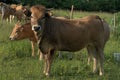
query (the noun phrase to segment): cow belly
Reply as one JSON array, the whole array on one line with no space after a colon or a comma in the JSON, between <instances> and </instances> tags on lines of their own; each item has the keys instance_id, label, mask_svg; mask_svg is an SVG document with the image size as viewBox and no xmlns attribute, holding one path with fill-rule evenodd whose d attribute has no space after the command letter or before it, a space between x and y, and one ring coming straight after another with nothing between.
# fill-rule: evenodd
<instances>
[{"instance_id":1,"label":"cow belly","mask_svg":"<svg viewBox=\"0 0 120 80\"><path fill-rule=\"evenodd\" d=\"M77 48L75 47L71 47L73 48L68 47L66 48L62 48L58 50L61 51L68 51L73 52L78 51L84 48L85 47L80 47L82 48L78 47Z\"/></svg>"},{"instance_id":2,"label":"cow belly","mask_svg":"<svg viewBox=\"0 0 120 80\"><path fill-rule=\"evenodd\" d=\"M73 52L78 51L84 48L87 44L83 43L75 43L75 41L73 45L73 43L65 45L66 44L61 45L58 49L57 47L55 48L61 51L68 51Z\"/></svg>"}]
</instances>

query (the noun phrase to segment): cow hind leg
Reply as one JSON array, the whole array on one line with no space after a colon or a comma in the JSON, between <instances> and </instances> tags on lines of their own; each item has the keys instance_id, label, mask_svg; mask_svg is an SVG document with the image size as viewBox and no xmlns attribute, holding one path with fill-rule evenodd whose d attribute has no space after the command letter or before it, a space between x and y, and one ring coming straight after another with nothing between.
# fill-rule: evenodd
<instances>
[{"instance_id":1,"label":"cow hind leg","mask_svg":"<svg viewBox=\"0 0 120 80\"><path fill-rule=\"evenodd\" d=\"M86 64L90 65L91 57L92 59L92 54L93 52L89 46L87 47L88 55L88 63Z\"/></svg>"},{"instance_id":2,"label":"cow hind leg","mask_svg":"<svg viewBox=\"0 0 120 80\"><path fill-rule=\"evenodd\" d=\"M96 50L94 46L93 45L89 45L88 47L87 45L88 57L88 66L90 63L90 61L93 56L93 73L96 73L98 70L98 56L96 54Z\"/></svg>"},{"instance_id":3,"label":"cow hind leg","mask_svg":"<svg viewBox=\"0 0 120 80\"><path fill-rule=\"evenodd\" d=\"M103 65L104 61L104 53L102 48L100 48L98 49L99 59L100 66L99 70L99 74L101 77L104 73Z\"/></svg>"},{"instance_id":4,"label":"cow hind leg","mask_svg":"<svg viewBox=\"0 0 120 80\"><path fill-rule=\"evenodd\" d=\"M98 59L97 55L94 55L93 60L93 73L97 73L98 71Z\"/></svg>"},{"instance_id":5,"label":"cow hind leg","mask_svg":"<svg viewBox=\"0 0 120 80\"><path fill-rule=\"evenodd\" d=\"M98 44L100 45L96 45L96 51L99 61L99 74L101 77L104 73L103 67L104 57L104 51L103 53L104 49L104 45L102 44Z\"/></svg>"}]
</instances>

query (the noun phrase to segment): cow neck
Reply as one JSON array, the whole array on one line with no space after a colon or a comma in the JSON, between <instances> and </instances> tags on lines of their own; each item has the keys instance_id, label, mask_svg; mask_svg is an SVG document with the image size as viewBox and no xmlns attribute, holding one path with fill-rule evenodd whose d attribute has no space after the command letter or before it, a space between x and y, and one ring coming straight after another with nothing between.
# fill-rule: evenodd
<instances>
[{"instance_id":1,"label":"cow neck","mask_svg":"<svg viewBox=\"0 0 120 80\"><path fill-rule=\"evenodd\" d=\"M46 18L44 17L42 17L38 22L41 27L41 30L43 28L45 21Z\"/></svg>"}]
</instances>

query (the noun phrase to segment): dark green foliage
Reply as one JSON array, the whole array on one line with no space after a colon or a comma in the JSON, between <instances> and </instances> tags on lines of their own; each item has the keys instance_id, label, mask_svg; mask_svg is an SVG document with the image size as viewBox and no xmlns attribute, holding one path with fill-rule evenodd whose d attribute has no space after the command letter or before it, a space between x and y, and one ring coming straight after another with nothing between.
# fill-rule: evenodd
<instances>
[{"instance_id":1,"label":"dark green foliage","mask_svg":"<svg viewBox=\"0 0 120 80\"><path fill-rule=\"evenodd\" d=\"M120 10L120 5L119 7L120 1L120 0L21 0L22 4L27 4L31 5L40 4L45 5L47 7L59 8L57 9L61 8L59 9L70 9L72 4L73 6L74 4L74 9L85 11L103 11L112 12L112 13Z\"/></svg>"}]
</instances>

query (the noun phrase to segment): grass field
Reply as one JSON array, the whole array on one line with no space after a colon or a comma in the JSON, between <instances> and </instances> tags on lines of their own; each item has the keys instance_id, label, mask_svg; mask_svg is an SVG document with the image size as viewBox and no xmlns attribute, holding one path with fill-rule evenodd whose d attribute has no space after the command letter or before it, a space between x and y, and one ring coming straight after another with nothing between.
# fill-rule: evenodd
<instances>
[{"instance_id":1,"label":"grass field","mask_svg":"<svg viewBox=\"0 0 120 80\"><path fill-rule=\"evenodd\" d=\"M113 38L115 37L111 34L110 38L106 45L105 50L105 60L104 65L105 75L101 77L97 74L92 74L92 61L89 67L87 64L87 59L88 55L87 54L86 49L84 49L78 52L75 52L75 54L73 54L73 58L72 60L68 60L66 53L67 52L63 52L63 59L61 59L57 58L58 54L55 55L55 58L53 62L51 72L51 76L49 77L45 77L47 76L43 75L43 61L39 61L39 60L38 56L34 57L35 58L31 57L31 47L30 42L29 40L15 41L11 41L9 40L9 36L14 26L14 22L11 24L10 24L6 22L5 21L3 26L0 26L0 80L120 80L120 62L116 62L113 56L113 53L118 52L120 52L120 40L116 39ZM74 18L77 18L82 17L87 15L96 14L103 18L110 24L112 30L113 26L113 14L108 13L90 12L81 12L77 11L75 12L74 13ZM56 10L55 9L54 13L61 16L68 16L69 12L70 11ZM36 48L36 52L37 54L37 50Z\"/></svg>"}]
</instances>

